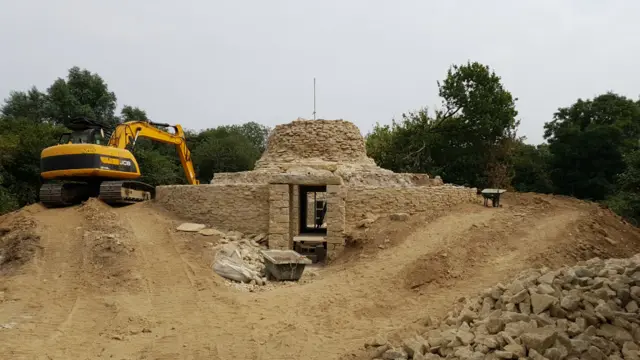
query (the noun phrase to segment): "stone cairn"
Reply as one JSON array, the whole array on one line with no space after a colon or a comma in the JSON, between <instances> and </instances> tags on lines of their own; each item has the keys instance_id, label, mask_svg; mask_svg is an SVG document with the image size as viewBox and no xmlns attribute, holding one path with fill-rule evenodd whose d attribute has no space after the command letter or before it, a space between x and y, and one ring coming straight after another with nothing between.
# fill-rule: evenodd
<instances>
[{"instance_id":1,"label":"stone cairn","mask_svg":"<svg viewBox=\"0 0 640 360\"><path fill-rule=\"evenodd\" d=\"M569 359L599 360L604 359L640 359L640 253L631 258L603 260L596 258L578 264L574 267L566 267L553 271L546 268L524 272L508 285L499 284L482 292L480 296L467 301L463 298L441 322L430 318L426 320L427 330L420 335L404 340L401 346L394 347L381 337L372 339L365 344L371 358L388 360L405 359L548 359L552 360Z\"/></svg>"},{"instance_id":2,"label":"stone cairn","mask_svg":"<svg viewBox=\"0 0 640 360\"><path fill-rule=\"evenodd\" d=\"M227 173L216 173L211 184L249 184L290 183L293 178L301 178L320 184L346 184L358 186L383 186L387 187L438 186L443 185L442 178L430 178L428 174L397 173L377 166L373 159L367 156L365 141L356 125L346 120L327 120L323 119L313 120L299 119L289 123L277 125L269 135L266 149L251 171Z\"/></svg>"}]
</instances>

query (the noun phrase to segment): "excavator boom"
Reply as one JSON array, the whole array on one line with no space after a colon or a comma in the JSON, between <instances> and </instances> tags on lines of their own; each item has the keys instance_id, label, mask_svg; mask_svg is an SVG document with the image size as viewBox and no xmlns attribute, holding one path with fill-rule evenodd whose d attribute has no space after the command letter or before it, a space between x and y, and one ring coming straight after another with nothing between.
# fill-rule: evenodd
<instances>
[{"instance_id":1,"label":"excavator boom","mask_svg":"<svg viewBox=\"0 0 640 360\"><path fill-rule=\"evenodd\" d=\"M135 146L135 143L139 137L148 138L152 140L168 144L173 144L176 149L189 184L193 185L200 184L196 178L195 172L191 157L191 153L187 146L184 131L180 125L173 125L143 121L130 121L118 125L111 136L108 145L117 148L124 149L130 145ZM159 129L155 126L171 127L174 128L174 134Z\"/></svg>"}]
</instances>

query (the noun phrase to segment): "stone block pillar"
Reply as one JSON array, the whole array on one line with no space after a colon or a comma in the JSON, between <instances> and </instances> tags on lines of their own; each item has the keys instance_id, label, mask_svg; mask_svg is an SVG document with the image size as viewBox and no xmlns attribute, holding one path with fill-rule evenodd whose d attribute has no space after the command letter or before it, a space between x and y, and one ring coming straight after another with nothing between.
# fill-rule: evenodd
<instances>
[{"instance_id":1,"label":"stone block pillar","mask_svg":"<svg viewBox=\"0 0 640 360\"><path fill-rule=\"evenodd\" d=\"M290 188L288 184L271 184L269 187L269 247L272 249L288 249L290 241L290 194L289 190Z\"/></svg>"},{"instance_id":2,"label":"stone block pillar","mask_svg":"<svg viewBox=\"0 0 640 360\"><path fill-rule=\"evenodd\" d=\"M340 244L344 244L345 220L345 201L347 193L347 189L346 186L338 185L327 185L327 192L326 196L327 206L326 220L327 224L327 236L326 241L329 243Z\"/></svg>"},{"instance_id":3,"label":"stone block pillar","mask_svg":"<svg viewBox=\"0 0 640 360\"><path fill-rule=\"evenodd\" d=\"M299 185L290 184L289 187L289 207L290 215L289 213L290 220L289 235L289 243L288 245L291 250L293 247L293 238L299 234L299 223L298 219L299 215Z\"/></svg>"}]
</instances>

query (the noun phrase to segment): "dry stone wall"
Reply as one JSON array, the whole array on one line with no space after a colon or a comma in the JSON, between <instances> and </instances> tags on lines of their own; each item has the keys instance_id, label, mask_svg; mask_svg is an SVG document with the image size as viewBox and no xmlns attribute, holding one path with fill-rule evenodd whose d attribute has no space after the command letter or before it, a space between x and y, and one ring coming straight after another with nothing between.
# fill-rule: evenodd
<instances>
[{"instance_id":1,"label":"dry stone wall","mask_svg":"<svg viewBox=\"0 0 640 360\"><path fill-rule=\"evenodd\" d=\"M326 241L329 243L340 244L344 244L345 223L346 213L346 208L345 204L347 187L343 186L333 185L327 185L327 194L326 198L327 202L327 211L326 215L327 229L327 234Z\"/></svg>"},{"instance_id":2,"label":"dry stone wall","mask_svg":"<svg viewBox=\"0 0 640 360\"><path fill-rule=\"evenodd\" d=\"M245 233L268 233L270 247L283 249L291 247L293 237L299 233L299 185L327 185L327 242L342 243L345 231L359 222L369 214L382 215L397 213L413 213L479 200L474 189L445 185L439 177L431 178L426 174L395 173L377 166L373 160L366 155L365 142L358 128L352 123L342 120L298 120L287 124L276 126L268 140L267 149L252 171L216 174L210 185L188 186L162 186L157 188L157 202L169 210L186 219L207 224L223 230L236 230ZM313 221L313 203L309 201L308 220Z\"/></svg>"},{"instance_id":3,"label":"dry stone wall","mask_svg":"<svg viewBox=\"0 0 640 360\"><path fill-rule=\"evenodd\" d=\"M288 249L290 245L290 200L289 185L284 184L269 185L269 226L268 230L269 236L269 247L275 249Z\"/></svg>"},{"instance_id":4,"label":"dry stone wall","mask_svg":"<svg viewBox=\"0 0 640 360\"><path fill-rule=\"evenodd\" d=\"M209 225L217 229L229 231L234 230L249 234L267 233L269 226L269 190L268 185L248 185L182 185L162 186L156 187L156 203L182 218Z\"/></svg>"},{"instance_id":5,"label":"dry stone wall","mask_svg":"<svg viewBox=\"0 0 640 360\"><path fill-rule=\"evenodd\" d=\"M291 239L298 233L298 186L285 184L235 184L213 185L177 185L157 187L156 203L180 217L190 221L202 223L226 231L234 230L249 234L269 233L270 247L284 249L291 247ZM327 241L342 243L344 232L371 214L378 215L387 215L395 213L415 213L437 208L447 207L467 202L482 202L476 194L476 189L448 185L420 187L383 187L328 185L326 197L328 209L325 219L328 227Z\"/></svg>"},{"instance_id":6,"label":"dry stone wall","mask_svg":"<svg viewBox=\"0 0 640 360\"><path fill-rule=\"evenodd\" d=\"M299 186L293 185L289 185L289 201L290 217L289 234L289 238L292 242L294 237L298 234L300 230L299 217Z\"/></svg>"},{"instance_id":7,"label":"dry stone wall","mask_svg":"<svg viewBox=\"0 0 640 360\"><path fill-rule=\"evenodd\" d=\"M307 185L337 185L346 184L352 186L385 186L396 187L419 186L438 186L444 184L439 177L431 178L426 174L402 173L395 173L385 169L375 167L353 166L349 164L331 165L325 164L314 168L297 163L298 164L289 164L289 169L282 163L278 169L262 170L228 173L216 173L210 183L215 184L254 184L285 183Z\"/></svg>"},{"instance_id":8,"label":"dry stone wall","mask_svg":"<svg viewBox=\"0 0 640 360\"><path fill-rule=\"evenodd\" d=\"M346 222L348 227L353 227L361 220L367 217L367 214L384 215L400 212L412 214L438 208L450 207L458 204L474 202L481 203L480 199L476 193L478 189L449 185L426 187L406 187L400 188L353 186L348 187L346 199Z\"/></svg>"}]
</instances>

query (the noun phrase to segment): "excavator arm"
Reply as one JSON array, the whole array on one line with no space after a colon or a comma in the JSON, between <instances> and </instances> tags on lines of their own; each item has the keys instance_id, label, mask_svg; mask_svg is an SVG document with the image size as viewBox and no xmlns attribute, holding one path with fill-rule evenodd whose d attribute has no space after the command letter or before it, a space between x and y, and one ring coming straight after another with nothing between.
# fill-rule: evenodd
<instances>
[{"instance_id":1,"label":"excavator arm","mask_svg":"<svg viewBox=\"0 0 640 360\"><path fill-rule=\"evenodd\" d=\"M174 145L176 149L186 176L189 184L195 185L200 183L196 178L190 151L187 146L184 131L180 125L173 125L158 123L147 121L130 121L118 125L112 134L108 145L122 149L126 149L128 145L134 146L138 138L142 137L163 143ZM175 133L173 134L154 127L156 126L170 127L174 128Z\"/></svg>"}]
</instances>

